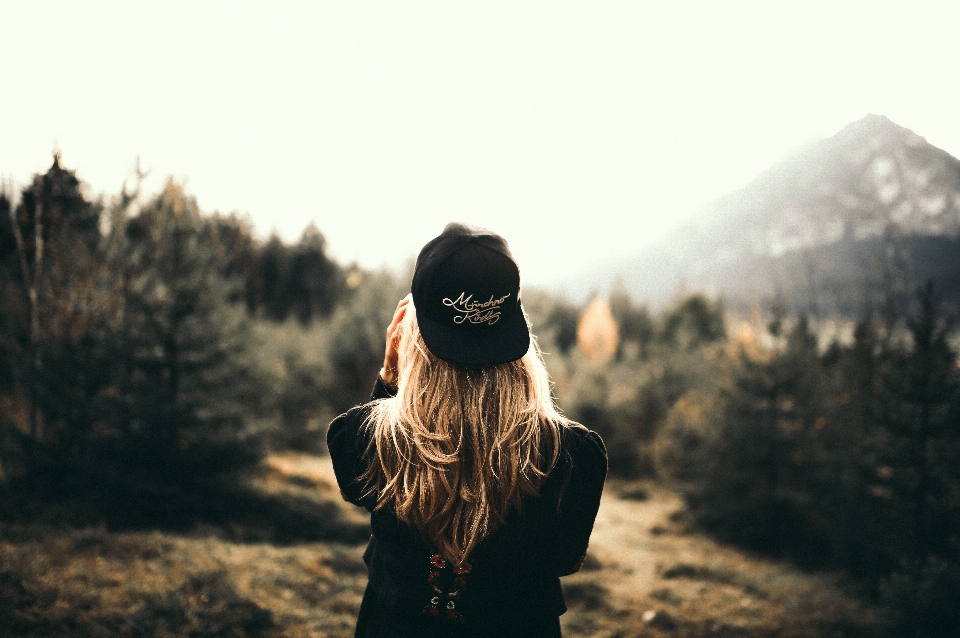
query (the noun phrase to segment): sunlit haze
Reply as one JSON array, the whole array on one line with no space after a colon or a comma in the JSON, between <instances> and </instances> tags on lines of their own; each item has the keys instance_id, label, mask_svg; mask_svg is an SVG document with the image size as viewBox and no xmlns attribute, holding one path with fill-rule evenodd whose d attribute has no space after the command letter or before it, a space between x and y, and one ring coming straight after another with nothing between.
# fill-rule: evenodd
<instances>
[{"instance_id":1,"label":"sunlit haze","mask_svg":"<svg viewBox=\"0 0 960 638\"><path fill-rule=\"evenodd\" d=\"M0 1L0 177L17 187L48 167L55 147L95 195L117 193L139 157L149 194L169 175L183 181L204 210L248 214L262 238L274 231L293 241L311 221L326 235L331 253L343 263L398 267L451 219L493 228L509 240L527 283L547 282L608 256L637 249L716 197L740 187L787 152L812 138L828 136L868 113L880 113L954 155L960 154L960 2L709 2L559 3L12 2Z\"/></svg>"}]
</instances>

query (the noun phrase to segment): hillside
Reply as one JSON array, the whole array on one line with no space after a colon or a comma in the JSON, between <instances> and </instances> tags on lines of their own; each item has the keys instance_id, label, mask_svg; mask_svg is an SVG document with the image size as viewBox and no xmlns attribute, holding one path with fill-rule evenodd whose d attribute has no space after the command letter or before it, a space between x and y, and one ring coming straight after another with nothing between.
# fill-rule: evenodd
<instances>
[{"instance_id":1,"label":"hillside","mask_svg":"<svg viewBox=\"0 0 960 638\"><path fill-rule=\"evenodd\" d=\"M628 257L618 258L564 282L563 288L576 297L609 290L618 280L636 297L658 307L683 290L721 295L734 307L746 307L755 301L768 304L776 294L792 309L818 315L846 314L890 309L889 304L902 304L917 282L934 277L956 307L960 291L960 161L882 115L867 115L829 138L803 145L742 188L710 204L661 241Z\"/></svg>"}]
</instances>

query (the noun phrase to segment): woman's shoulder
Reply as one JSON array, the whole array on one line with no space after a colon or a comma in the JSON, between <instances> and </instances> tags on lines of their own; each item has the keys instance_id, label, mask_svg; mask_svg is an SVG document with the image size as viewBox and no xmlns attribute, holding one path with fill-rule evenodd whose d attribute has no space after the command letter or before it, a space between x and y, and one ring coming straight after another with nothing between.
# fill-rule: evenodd
<instances>
[{"instance_id":1,"label":"woman's shoulder","mask_svg":"<svg viewBox=\"0 0 960 638\"><path fill-rule=\"evenodd\" d=\"M573 444L581 444L598 446L602 448L604 444L602 439L598 433L575 421L567 420L563 423L561 430L565 441L569 441Z\"/></svg>"},{"instance_id":2,"label":"woman's shoulder","mask_svg":"<svg viewBox=\"0 0 960 638\"><path fill-rule=\"evenodd\" d=\"M332 450L340 442L347 441L355 444L362 436L366 429L366 425L375 402L370 402L352 408L332 420L328 426L326 436L328 447Z\"/></svg>"},{"instance_id":3,"label":"woman's shoulder","mask_svg":"<svg viewBox=\"0 0 960 638\"><path fill-rule=\"evenodd\" d=\"M336 427L344 427L355 424L362 424L368 417L375 402L371 401L351 408L333 419L330 424L330 428Z\"/></svg>"},{"instance_id":4,"label":"woman's shoulder","mask_svg":"<svg viewBox=\"0 0 960 638\"><path fill-rule=\"evenodd\" d=\"M561 428L563 446L575 461L581 458L601 461L606 468L607 454L604 442L599 434L579 423L572 421L566 421Z\"/></svg>"}]
</instances>

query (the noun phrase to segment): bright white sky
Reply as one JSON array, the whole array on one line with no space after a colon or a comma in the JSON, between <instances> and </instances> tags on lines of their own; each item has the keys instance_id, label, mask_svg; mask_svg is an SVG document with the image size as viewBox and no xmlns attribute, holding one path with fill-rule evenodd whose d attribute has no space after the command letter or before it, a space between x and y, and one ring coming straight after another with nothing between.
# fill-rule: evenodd
<instances>
[{"instance_id":1,"label":"bright white sky","mask_svg":"<svg viewBox=\"0 0 960 638\"><path fill-rule=\"evenodd\" d=\"M629 252L658 236L712 199L741 186L785 153L813 137L828 136L867 113L881 113L955 155L960 155L960 2L687 2L579 3L443 2L15 2L0 0L0 176L18 187L49 166L54 147L95 193L116 193L138 157L150 174L146 191L155 192L168 174L185 181L203 209L247 213L262 237L274 230L293 241L311 220L321 229L335 258L368 266L399 265L452 219L485 226L508 237L526 282L545 282L609 255Z\"/></svg>"}]
</instances>

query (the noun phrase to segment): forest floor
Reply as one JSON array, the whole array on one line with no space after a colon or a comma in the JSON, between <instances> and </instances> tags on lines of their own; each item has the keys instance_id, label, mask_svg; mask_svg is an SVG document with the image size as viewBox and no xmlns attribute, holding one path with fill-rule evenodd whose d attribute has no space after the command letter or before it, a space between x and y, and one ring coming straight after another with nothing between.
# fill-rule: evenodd
<instances>
[{"instance_id":1,"label":"forest floor","mask_svg":"<svg viewBox=\"0 0 960 638\"><path fill-rule=\"evenodd\" d=\"M48 525L0 522L0 636L175 636L350 637L366 580L361 542L366 513L340 501L328 458L295 454L271 455L266 469L249 487L275 499L310 499L321 504L340 503L341 515L336 522L343 540L265 542L220 524L202 524L189 531L112 531L105 526L65 530ZM690 637L791 637L880 636L878 612L849 593L838 575L805 573L790 565L752 556L687 529L682 521L683 502L676 494L656 485L611 481L604 495L584 570L563 580L569 611L561 618L565 637L627 638L679 636Z\"/></svg>"}]
</instances>

